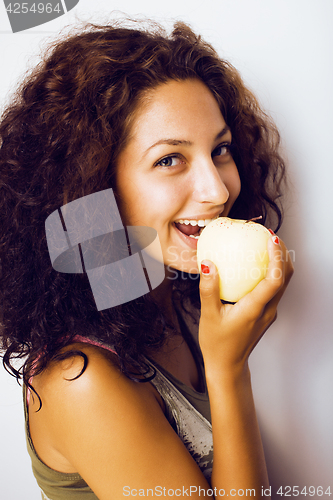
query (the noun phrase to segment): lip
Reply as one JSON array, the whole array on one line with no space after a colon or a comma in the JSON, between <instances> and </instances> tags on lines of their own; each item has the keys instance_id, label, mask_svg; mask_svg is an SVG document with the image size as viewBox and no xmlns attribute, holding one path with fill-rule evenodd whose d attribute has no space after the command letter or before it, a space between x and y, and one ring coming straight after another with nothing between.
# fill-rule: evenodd
<instances>
[{"instance_id":1,"label":"lip","mask_svg":"<svg viewBox=\"0 0 333 500\"><path fill-rule=\"evenodd\" d=\"M186 216L181 216L174 220L173 223L174 223L179 220L198 220L213 219L218 217L223 213L224 209L224 207L222 207L222 208L219 212L211 213L207 213L198 215Z\"/></svg>"},{"instance_id":2,"label":"lip","mask_svg":"<svg viewBox=\"0 0 333 500\"><path fill-rule=\"evenodd\" d=\"M180 231L177 227L175 223L178 220L198 220L213 219L219 217L222 212L223 212L225 207L223 206L219 212L210 213L206 213L202 214L188 217L186 216L182 216L178 218L173 221L172 226L175 229L176 233L187 246L194 250L197 250L197 247L198 239L191 238L185 234Z\"/></svg>"},{"instance_id":3,"label":"lip","mask_svg":"<svg viewBox=\"0 0 333 500\"><path fill-rule=\"evenodd\" d=\"M173 227L176 231L178 235L181 239L183 241L191 248L195 250L197 249L197 244L198 240L194 238L191 238L180 231L175 224L174 222L172 225Z\"/></svg>"}]
</instances>

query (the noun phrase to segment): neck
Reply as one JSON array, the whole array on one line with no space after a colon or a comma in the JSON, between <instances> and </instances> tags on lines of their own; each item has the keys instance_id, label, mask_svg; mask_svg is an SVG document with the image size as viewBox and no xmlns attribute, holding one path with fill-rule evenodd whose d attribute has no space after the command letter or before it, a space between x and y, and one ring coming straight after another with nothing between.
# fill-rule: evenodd
<instances>
[{"instance_id":1,"label":"neck","mask_svg":"<svg viewBox=\"0 0 333 500\"><path fill-rule=\"evenodd\" d=\"M177 317L172 298L173 281L170 277L167 268L166 270L166 276L163 282L155 289L151 293L152 297L160 308L168 322L178 327Z\"/></svg>"},{"instance_id":2,"label":"neck","mask_svg":"<svg viewBox=\"0 0 333 500\"><path fill-rule=\"evenodd\" d=\"M186 339L186 335L182 332L178 317L172 298L173 280L167 275L165 280L151 293L155 301L161 309L171 328L167 329L166 337L163 346L152 354L152 359L170 373L177 379L193 389L199 391L203 390L196 362Z\"/></svg>"}]
</instances>

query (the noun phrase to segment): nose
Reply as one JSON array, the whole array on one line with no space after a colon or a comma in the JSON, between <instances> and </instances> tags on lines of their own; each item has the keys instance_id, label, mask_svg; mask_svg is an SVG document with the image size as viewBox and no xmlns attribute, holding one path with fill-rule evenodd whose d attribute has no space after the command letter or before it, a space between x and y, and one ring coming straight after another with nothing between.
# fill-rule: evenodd
<instances>
[{"instance_id":1,"label":"nose","mask_svg":"<svg viewBox=\"0 0 333 500\"><path fill-rule=\"evenodd\" d=\"M193 197L197 202L215 205L225 205L229 198L229 191L223 179L223 174L218 170L211 157L200 160L196 163L195 167L192 171L192 179Z\"/></svg>"}]
</instances>

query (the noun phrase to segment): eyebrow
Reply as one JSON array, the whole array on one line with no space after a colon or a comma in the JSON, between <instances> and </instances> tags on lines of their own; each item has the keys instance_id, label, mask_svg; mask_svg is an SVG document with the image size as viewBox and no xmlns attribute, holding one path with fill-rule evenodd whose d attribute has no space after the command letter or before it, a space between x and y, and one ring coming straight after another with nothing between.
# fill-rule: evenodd
<instances>
[{"instance_id":1,"label":"eyebrow","mask_svg":"<svg viewBox=\"0 0 333 500\"><path fill-rule=\"evenodd\" d=\"M160 145L164 144L174 146L183 145L187 146L191 146L194 144L190 141L186 140L181 140L169 138L168 139L166 138L167 139L162 139L153 144L145 151L144 156L146 155L148 151L157 146ZM217 140L224 136L226 133L230 131L230 127L226 126L218 133L214 140L216 141Z\"/></svg>"}]
</instances>

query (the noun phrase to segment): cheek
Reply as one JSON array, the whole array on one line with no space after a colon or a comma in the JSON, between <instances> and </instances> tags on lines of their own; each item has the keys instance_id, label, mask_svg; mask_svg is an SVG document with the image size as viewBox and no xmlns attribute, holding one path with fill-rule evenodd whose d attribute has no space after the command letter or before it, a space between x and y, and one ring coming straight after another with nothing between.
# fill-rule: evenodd
<instances>
[{"instance_id":1,"label":"cheek","mask_svg":"<svg viewBox=\"0 0 333 500\"><path fill-rule=\"evenodd\" d=\"M124 218L133 217L137 215L141 215L144 206L149 204L149 187L147 184L146 179L139 175L138 174L137 169L133 168L134 163L129 159L125 158L126 161L123 160L118 163L115 186L119 207Z\"/></svg>"},{"instance_id":2,"label":"cheek","mask_svg":"<svg viewBox=\"0 0 333 500\"><path fill-rule=\"evenodd\" d=\"M235 183L235 198L234 202L239 195L241 190L241 182L239 177L237 174L237 179Z\"/></svg>"},{"instance_id":3,"label":"cheek","mask_svg":"<svg viewBox=\"0 0 333 500\"><path fill-rule=\"evenodd\" d=\"M133 176L126 178L123 176L119 176L117 186L117 191L119 202L119 207L123 218L128 225L145 225L156 228L165 223L170 218L173 205L174 194L174 190L169 190L165 184L160 184L155 181L150 183L149 176Z\"/></svg>"},{"instance_id":4,"label":"cheek","mask_svg":"<svg viewBox=\"0 0 333 500\"><path fill-rule=\"evenodd\" d=\"M239 175L238 170L235 164L234 165L230 170L227 175L224 181L229 192L229 199L232 205L234 203L238 196L240 192L241 188L241 183Z\"/></svg>"}]
</instances>

